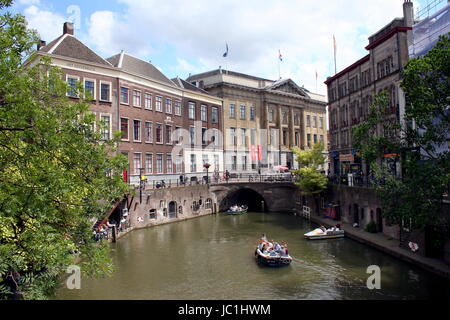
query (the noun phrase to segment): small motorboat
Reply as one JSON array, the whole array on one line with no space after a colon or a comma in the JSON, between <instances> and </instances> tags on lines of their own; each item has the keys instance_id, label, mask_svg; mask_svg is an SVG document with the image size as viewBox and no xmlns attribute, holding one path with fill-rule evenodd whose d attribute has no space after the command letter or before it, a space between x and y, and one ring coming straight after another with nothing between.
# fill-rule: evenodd
<instances>
[{"instance_id":1,"label":"small motorboat","mask_svg":"<svg viewBox=\"0 0 450 320\"><path fill-rule=\"evenodd\" d=\"M305 234L304 233L305 238L312 240L327 239L343 238L345 235L345 231L339 228L335 228L329 229L324 230L320 228L318 228L314 230Z\"/></svg>"},{"instance_id":2,"label":"small motorboat","mask_svg":"<svg viewBox=\"0 0 450 320\"><path fill-rule=\"evenodd\" d=\"M230 215L238 215L245 214L247 212L248 208L248 206L244 205L242 206L235 206L230 208L227 212Z\"/></svg>"},{"instance_id":3,"label":"small motorboat","mask_svg":"<svg viewBox=\"0 0 450 320\"><path fill-rule=\"evenodd\" d=\"M281 252L275 252L274 250L266 251L262 251L262 244L259 244L256 249L255 252L255 257L258 263L271 267L280 267L289 265L292 261L292 257L288 254L284 254Z\"/></svg>"}]
</instances>

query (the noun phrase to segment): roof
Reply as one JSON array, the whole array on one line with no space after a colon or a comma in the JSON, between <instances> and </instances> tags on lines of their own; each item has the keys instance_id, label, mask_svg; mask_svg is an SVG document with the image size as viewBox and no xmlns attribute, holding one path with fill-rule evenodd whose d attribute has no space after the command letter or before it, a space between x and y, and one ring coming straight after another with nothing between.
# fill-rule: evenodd
<instances>
[{"instance_id":1,"label":"roof","mask_svg":"<svg viewBox=\"0 0 450 320\"><path fill-rule=\"evenodd\" d=\"M92 50L72 35L68 34L64 34L54 40L44 47L40 48L39 52L45 52L49 54L52 54L76 59L95 63L110 66L112 65L107 61L98 55Z\"/></svg>"},{"instance_id":2,"label":"roof","mask_svg":"<svg viewBox=\"0 0 450 320\"><path fill-rule=\"evenodd\" d=\"M177 86L180 88L198 92L205 94L210 95L210 93L202 89L197 87L186 81L178 77L171 79L171 81Z\"/></svg>"},{"instance_id":3,"label":"roof","mask_svg":"<svg viewBox=\"0 0 450 320\"><path fill-rule=\"evenodd\" d=\"M206 76L210 76L220 74L224 74L231 75L248 78L249 79L258 80L269 81L273 82L273 80L271 80L259 77L249 75L237 72L221 69L218 69L210 71L194 75L191 76L187 78L187 81L193 80L206 77Z\"/></svg>"},{"instance_id":4,"label":"roof","mask_svg":"<svg viewBox=\"0 0 450 320\"><path fill-rule=\"evenodd\" d=\"M169 79L151 63L132 56L122 51L122 52L118 54L106 59L110 63L114 66L125 71L144 76L151 79L173 86L175 84Z\"/></svg>"}]
</instances>

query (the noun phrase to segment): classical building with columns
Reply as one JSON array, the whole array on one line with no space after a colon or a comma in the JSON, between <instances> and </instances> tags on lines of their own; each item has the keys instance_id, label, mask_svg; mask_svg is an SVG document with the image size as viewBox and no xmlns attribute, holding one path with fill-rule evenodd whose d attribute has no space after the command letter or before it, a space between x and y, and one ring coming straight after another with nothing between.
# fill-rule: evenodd
<instances>
[{"instance_id":1,"label":"classical building with columns","mask_svg":"<svg viewBox=\"0 0 450 320\"><path fill-rule=\"evenodd\" d=\"M315 143L322 142L327 148L327 137L326 100L324 96L313 93L298 85L290 79L275 81L231 71L218 69L204 73L190 76L186 81L218 97L223 99L223 125L225 169L233 173L263 173L278 165L296 169L297 165L291 150L294 146L304 149L312 147Z\"/></svg>"}]
</instances>

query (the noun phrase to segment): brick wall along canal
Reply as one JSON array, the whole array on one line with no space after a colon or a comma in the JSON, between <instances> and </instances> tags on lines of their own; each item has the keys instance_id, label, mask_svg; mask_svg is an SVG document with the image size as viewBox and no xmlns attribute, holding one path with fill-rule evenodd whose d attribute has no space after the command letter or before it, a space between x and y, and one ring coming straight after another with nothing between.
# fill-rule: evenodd
<instances>
[{"instance_id":1,"label":"brick wall along canal","mask_svg":"<svg viewBox=\"0 0 450 320\"><path fill-rule=\"evenodd\" d=\"M302 235L314 228L309 222L291 215L278 214L249 213L241 216L211 215L176 223L135 231L127 235L117 243L111 245L111 253L116 269L112 278L94 279L81 279L81 290L60 289L57 299L222 299L432 299L450 299L450 282L394 258L376 250L348 239L308 241ZM261 233L267 233L269 239L288 242L290 255L295 259L290 266L278 269L273 269L257 265L253 256L256 242ZM367 268L371 265L378 265L381 269L381 290L370 290L366 288Z\"/></svg>"}]
</instances>

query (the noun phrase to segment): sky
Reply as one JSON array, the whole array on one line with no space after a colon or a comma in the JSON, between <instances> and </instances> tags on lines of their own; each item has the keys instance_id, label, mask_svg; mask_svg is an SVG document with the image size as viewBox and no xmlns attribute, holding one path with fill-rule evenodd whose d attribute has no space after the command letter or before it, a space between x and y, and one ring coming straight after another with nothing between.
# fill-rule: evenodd
<instances>
[{"instance_id":1,"label":"sky","mask_svg":"<svg viewBox=\"0 0 450 320\"><path fill-rule=\"evenodd\" d=\"M48 43L62 34L62 25L66 20L75 23L75 36L104 58L117 54L122 50L146 61L150 61L169 78L179 77L185 79L190 75L220 68L274 80L290 78L311 91L326 95L324 82L328 76L334 75L333 35L336 40L338 72L369 53L363 48L368 45L368 37L397 17L402 17L402 0L328 0L320 2L316 0L107 0L90 0L16 0L10 11L23 14L27 19L29 27L37 30L41 38ZM413 0L416 11L434 0ZM229 49L228 56L223 58L227 44ZM280 62L279 52L283 58Z\"/></svg>"}]
</instances>

